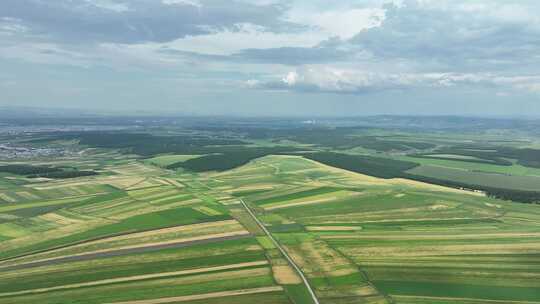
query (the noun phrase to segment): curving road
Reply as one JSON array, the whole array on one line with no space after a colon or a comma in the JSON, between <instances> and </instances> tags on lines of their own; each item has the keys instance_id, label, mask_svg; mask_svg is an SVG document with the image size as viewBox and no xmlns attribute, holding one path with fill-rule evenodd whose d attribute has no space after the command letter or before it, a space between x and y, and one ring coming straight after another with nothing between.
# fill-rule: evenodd
<instances>
[{"instance_id":1,"label":"curving road","mask_svg":"<svg viewBox=\"0 0 540 304\"><path fill-rule=\"evenodd\" d=\"M281 246L277 241L258 218L257 218L253 212L245 202L241 198L240 201L243 206L250 215L258 225L271 240L287 260L289 263L295 270L301 278L303 282L307 288L315 304L320 304L314 292L307 279L299 267L295 263L285 250Z\"/></svg>"}]
</instances>

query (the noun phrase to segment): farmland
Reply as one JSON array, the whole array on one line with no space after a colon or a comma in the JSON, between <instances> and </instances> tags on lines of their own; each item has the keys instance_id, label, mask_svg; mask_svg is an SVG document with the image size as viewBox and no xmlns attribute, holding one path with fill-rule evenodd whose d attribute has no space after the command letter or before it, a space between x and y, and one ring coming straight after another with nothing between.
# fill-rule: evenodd
<instances>
[{"instance_id":1,"label":"farmland","mask_svg":"<svg viewBox=\"0 0 540 304\"><path fill-rule=\"evenodd\" d=\"M261 235L244 210L229 202L235 198L223 191L210 190L207 177L163 169L162 163L135 160L124 157L118 160L102 159L103 155L92 155L97 163L106 163L101 170L114 173L90 177L60 180L3 179L0 231L0 266L1 272L0 303L23 303L28 302L59 303L66 299L87 303L130 303L143 300L147 303L169 301L196 303L225 298L229 301L272 303L311 303L305 296L305 289L283 257L261 239ZM175 162L191 158L176 156L172 159L160 157L158 161Z\"/></svg>"},{"instance_id":2,"label":"farmland","mask_svg":"<svg viewBox=\"0 0 540 304\"><path fill-rule=\"evenodd\" d=\"M26 143L70 146L76 153L63 157L0 162L5 169L0 174L0 303L114 303L118 304L185 303L341 304L348 303L540 303L540 205L503 200L472 185L536 197L540 178L529 149L515 143L488 149L474 134L469 136L480 147L462 147L463 135L421 135L390 134L380 130L334 129L320 133L350 137L355 140L324 139L311 130L282 130L278 128L267 131L254 130L169 130L163 133L99 136L95 134L50 134L36 138L23 138ZM27 176L51 170L94 171L95 175L58 178ZM144 145L145 140L155 144L152 148ZM502 139L495 136L489 145Z\"/></svg>"},{"instance_id":3,"label":"farmland","mask_svg":"<svg viewBox=\"0 0 540 304\"><path fill-rule=\"evenodd\" d=\"M505 301L538 301L540 287L533 278L539 278L540 272L536 266L540 244L540 231L538 227L540 208L499 201L471 193L413 183L401 179L384 180L320 166L313 167L313 162L295 157L271 157L259 160L228 175L219 175L220 181L235 176L243 171L252 175L267 172L268 167L277 168L284 179L290 180L286 187L277 187L273 190L247 195L245 199L258 211L262 220L298 262L314 286L319 298L325 303L337 303L345 298L351 301L394 301L398 303L506 303ZM318 178L299 184L293 176L303 179L307 172L315 173ZM353 187L357 194L352 196L337 194ZM312 204L295 205L298 200L319 202ZM267 208L278 202L282 208ZM496 287L499 292L486 292ZM294 159L295 167L287 166Z\"/></svg>"}]
</instances>

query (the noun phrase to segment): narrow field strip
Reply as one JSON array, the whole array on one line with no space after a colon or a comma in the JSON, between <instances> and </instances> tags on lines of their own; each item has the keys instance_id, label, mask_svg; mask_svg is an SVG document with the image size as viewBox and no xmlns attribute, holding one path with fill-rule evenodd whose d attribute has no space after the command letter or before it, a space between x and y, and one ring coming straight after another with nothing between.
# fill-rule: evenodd
<instances>
[{"instance_id":1,"label":"narrow field strip","mask_svg":"<svg viewBox=\"0 0 540 304\"><path fill-rule=\"evenodd\" d=\"M464 221L476 221L487 220L491 220L495 217L452 217L440 218L434 217L430 218L399 219L377 220L353 220L355 221L350 220L347 222L347 220L339 221L335 220L331 221L327 221L321 222L327 224L338 223L348 223L348 222L360 224L365 224L388 223L413 223L421 221L428 221L432 222L436 221L441 222ZM340 217L345 218L350 217L355 215L353 214L349 215ZM319 217L310 217L310 219L315 219ZM336 215L334 218L338 218ZM323 216L318 218L324 218Z\"/></svg>"},{"instance_id":2,"label":"narrow field strip","mask_svg":"<svg viewBox=\"0 0 540 304\"><path fill-rule=\"evenodd\" d=\"M465 272L467 269L478 270L479 268L488 269L491 271L502 270L512 270L512 277L521 276L525 276L529 278L536 276L540 279L540 275L535 275L533 271L540 271L540 266L536 266L535 264L517 264L493 263L495 262L485 263L480 261L474 262L461 262L460 256L456 256L454 262L448 262L444 263L440 262L435 262L427 263L424 261L410 260L394 262L390 261L373 261L367 258L363 258L362 261L363 266L378 267L389 269L396 268L406 268L412 272L415 269L423 269L427 267L435 269L447 269L458 268ZM516 271L528 271L519 273Z\"/></svg>"},{"instance_id":3,"label":"narrow field strip","mask_svg":"<svg viewBox=\"0 0 540 304\"><path fill-rule=\"evenodd\" d=\"M242 187L227 189L229 190L225 190L225 192L230 193L239 193L245 191L267 190L271 190L275 188L276 185L274 184L256 184L254 185L242 186Z\"/></svg>"},{"instance_id":4,"label":"narrow field strip","mask_svg":"<svg viewBox=\"0 0 540 304\"><path fill-rule=\"evenodd\" d=\"M171 178L166 178L168 179L164 179L172 185L179 188L184 188L185 186L176 180Z\"/></svg>"},{"instance_id":5,"label":"narrow field strip","mask_svg":"<svg viewBox=\"0 0 540 304\"><path fill-rule=\"evenodd\" d=\"M222 213L209 207L205 206L200 206L198 207L194 207L193 209L209 216L213 216L222 215Z\"/></svg>"},{"instance_id":6,"label":"narrow field strip","mask_svg":"<svg viewBox=\"0 0 540 304\"><path fill-rule=\"evenodd\" d=\"M160 304L182 302L200 300L215 298L234 296L255 294L281 291L284 289L280 286L271 286L267 287L248 289L220 292L202 294L189 296L185 296L165 298L153 299L149 300L129 301L122 302L106 303L109 304Z\"/></svg>"},{"instance_id":7,"label":"narrow field strip","mask_svg":"<svg viewBox=\"0 0 540 304\"><path fill-rule=\"evenodd\" d=\"M61 215L57 213L51 213L53 212L49 213L38 216L38 218L61 225L70 225L72 224L84 222L83 220L75 219L66 217Z\"/></svg>"},{"instance_id":8,"label":"narrow field strip","mask_svg":"<svg viewBox=\"0 0 540 304\"><path fill-rule=\"evenodd\" d=\"M97 281L65 285L46 288L33 289L14 292L0 293L0 297L18 296L28 294L39 293L84 287L87 287L119 283L131 282L143 280L153 279L183 275L196 274L225 270L229 270L257 266L267 265L269 261L257 261L255 262L251 262L229 265L195 269L172 272L161 273L118 278L101 280Z\"/></svg>"},{"instance_id":9,"label":"narrow field strip","mask_svg":"<svg viewBox=\"0 0 540 304\"><path fill-rule=\"evenodd\" d=\"M22 192L16 192L17 195L29 200L34 200L39 199L39 197L29 192L24 191Z\"/></svg>"},{"instance_id":10,"label":"narrow field strip","mask_svg":"<svg viewBox=\"0 0 540 304\"><path fill-rule=\"evenodd\" d=\"M323 194L310 196L308 197L295 199L287 201L261 205L262 208L268 211L284 208L294 207L308 205L323 203L329 202L352 197L357 196L363 195L364 194L359 192L343 191L334 191L334 192Z\"/></svg>"},{"instance_id":11,"label":"narrow field strip","mask_svg":"<svg viewBox=\"0 0 540 304\"><path fill-rule=\"evenodd\" d=\"M338 232L345 231L357 231L362 230L362 226L306 226L306 230L309 231L317 232L334 231ZM331 238L332 236L333 235L328 236Z\"/></svg>"},{"instance_id":12,"label":"narrow field strip","mask_svg":"<svg viewBox=\"0 0 540 304\"><path fill-rule=\"evenodd\" d=\"M100 177L98 178L89 179L75 182L73 181L55 181L47 183L48 184L44 186L40 185L25 185L31 189L42 190L50 190L67 187L88 186L102 185L106 185L112 182L131 181L135 179L139 180L144 178L138 178L128 177L130 178L122 177Z\"/></svg>"},{"instance_id":13,"label":"narrow field strip","mask_svg":"<svg viewBox=\"0 0 540 304\"><path fill-rule=\"evenodd\" d=\"M150 200L159 199L165 197L169 197L175 195L181 194L177 188L173 188L173 189L166 191L155 191L158 193L146 195L145 194L141 195L135 195L131 197L133 197L137 198L139 200L152 201Z\"/></svg>"},{"instance_id":14,"label":"narrow field strip","mask_svg":"<svg viewBox=\"0 0 540 304\"><path fill-rule=\"evenodd\" d=\"M103 250L75 255L59 257L10 266L0 268L3 271L9 271L33 267L37 267L57 264L75 261L82 261L100 258L111 257L139 253L151 252L159 250L176 248L180 248L210 243L247 238L252 236L248 231L241 231L239 232L227 233L211 235L201 237L186 239L182 241L171 241L120 248L111 250Z\"/></svg>"},{"instance_id":15,"label":"narrow field strip","mask_svg":"<svg viewBox=\"0 0 540 304\"><path fill-rule=\"evenodd\" d=\"M223 220L225 221L220 221L201 223L196 224L184 225L173 227L158 229L147 231L132 233L124 235L116 236L102 239L90 242L84 243L85 246L93 244L106 243L113 241L125 240L135 238L139 238L158 235L162 234L194 231L207 228L210 228L223 226L236 225L243 230L242 226L235 220Z\"/></svg>"},{"instance_id":16,"label":"narrow field strip","mask_svg":"<svg viewBox=\"0 0 540 304\"><path fill-rule=\"evenodd\" d=\"M11 203L15 203L17 200L11 197L4 193L0 193L0 199L1 199L7 202Z\"/></svg>"},{"instance_id":17,"label":"narrow field strip","mask_svg":"<svg viewBox=\"0 0 540 304\"><path fill-rule=\"evenodd\" d=\"M38 259L33 262L39 262L49 260L49 259L39 259L39 255L48 254L64 250L68 248L70 249L110 242L127 240L135 238L151 237L171 233L190 232L199 230L224 226L238 226L239 230L245 231L241 225L235 220L225 220L223 221L219 221L177 226L146 231L130 233L122 235L108 237L101 239L90 241L56 249L47 250L47 251L25 256L22 258L27 258L30 256L34 256ZM18 258L7 260L7 261L16 263ZM62 258L67 256L58 256L50 259L52 259ZM114 248L114 250L122 249L124 248ZM0 261L0 270L2 267ZM175 241L179 241L178 237ZM151 245L149 244L141 244L144 245Z\"/></svg>"},{"instance_id":18,"label":"narrow field strip","mask_svg":"<svg viewBox=\"0 0 540 304\"><path fill-rule=\"evenodd\" d=\"M494 244L466 245L462 244L452 245L441 245L437 246L423 245L407 247L399 246L387 246L353 247L342 247L340 250L354 259L360 259L363 257L384 256L388 258L403 257L407 257L411 258L420 257L453 256L471 255L478 254L478 252L483 252L492 255L525 254L537 254L540 250L540 243L518 243L516 244Z\"/></svg>"},{"instance_id":19,"label":"narrow field strip","mask_svg":"<svg viewBox=\"0 0 540 304\"><path fill-rule=\"evenodd\" d=\"M326 239L356 239L379 240L409 240L413 241L418 240L459 240L486 239L509 238L531 238L540 237L540 233L537 232L533 233L480 233L474 234L449 234L445 235L439 234L427 234L405 235L388 234L370 235L362 235L358 234L346 235L325 235L320 237ZM330 228L333 226L320 226Z\"/></svg>"},{"instance_id":20,"label":"narrow field strip","mask_svg":"<svg viewBox=\"0 0 540 304\"><path fill-rule=\"evenodd\" d=\"M268 211L285 208L300 206L315 204L328 202L333 201L337 199L337 197L329 197L325 198L310 200L305 200L307 201L279 205L267 207L262 206L263 208L264 209Z\"/></svg>"},{"instance_id":21,"label":"narrow field strip","mask_svg":"<svg viewBox=\"0 0 540 304\"><path fill-rule=\"evenodd\" d=\"M133 198L128 197L124 197L122 198L110 201L104 201L88 206L88 205L81 208L80 209L85 211L86 213L95 212L102 213L106 210L110 209L127 204L133 204L134 202Z\"/></svg>"},{"instance_id":22,"label":"narrow field strip","mask_svg":"<svg viewBox=\"0 0 540 304\"><path fill-rule=\"evenodd\" d=\"M161 202L172 200L178 200L182 201L183 198L190 197L190 194L188 193L184 193L180 192L179 194L171 196L167 196L162 198L154 199L156 200L150 200L149 203L153 204L157 204Z\"/></svg>"},{"instance_id":23,"label":"narrow field strip","mask_svg":"<svg viewBox=\"0 0 540 304\"><path fill-rule=\"evenodd\" d=\"M99 195L107 193L104 192L102 193L98 193L86 195L76 196L69 196L68 198L64 198L55 200L47 200L40 202L29 203L21 204L13 204L5 206L0 207L0 212L6 212L23 209L48 206L58 205L62 205L72 203L79 202L81 198L86 197L90 197Z\"/></svg>"}]
</instances>

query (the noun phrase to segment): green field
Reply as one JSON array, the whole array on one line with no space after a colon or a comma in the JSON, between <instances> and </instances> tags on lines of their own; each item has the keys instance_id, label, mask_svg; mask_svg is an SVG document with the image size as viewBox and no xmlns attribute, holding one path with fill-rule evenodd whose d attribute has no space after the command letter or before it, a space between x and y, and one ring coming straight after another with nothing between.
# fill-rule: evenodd
<instances>
[{"instance_id":1,"label":"green field","mask_svg":"<svg viewBox=\"0 0 540 304\"><path fill-rule=\"evenodd\" d=\"M423 158L413 157L408 156L404 157L399 157L398 159L415 162L419 163L423 165L429 165L441 167L450 168L461 169L471 171L490 172L504 174L508 174L522 176L540 176L540 169L537 168L527 167L521 165L515 164L511 166L504 166L492 164L470 162L466 162L457 160L447 160Z\"/></svg>"},{"instance_id":2,"label":"green field","mask_svg":"<svg viewBox=\"0 0 540 304\"><path fill-rule=\"evenodd\" d=\"M446 167L442 167L431 165L423 165L407 171L407 173L427 177L460 182L468 184L507 189L513 189L529 191L536 191L540 189L540 176L531 176L513 175L498 173L489 173L459 169L455 169Z\"/></svg>"},{"instance_id":3,"label":"green field","mask_svg":"<svg viewBox=\"0 0 540 304\"><path fill-rule=\"evenodd\" d=\"M170 165L181 162L184 162L188 160L197 158L201 156L202 155L162 155L164 156L159 156L148 159L147 160L148 163L164 168Z\"/></svg>"}]
</instances>

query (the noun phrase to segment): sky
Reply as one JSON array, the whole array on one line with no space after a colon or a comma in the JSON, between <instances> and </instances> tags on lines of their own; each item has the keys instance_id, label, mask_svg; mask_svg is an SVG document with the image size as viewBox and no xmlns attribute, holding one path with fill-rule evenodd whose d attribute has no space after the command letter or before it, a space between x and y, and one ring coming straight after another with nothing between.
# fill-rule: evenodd
<instances>
[{"instance_id":1,"label":"sky","mask_svg":"<svg viewBox=\"0 0 540 304\"><path fill-rule=\"evenodd\" d=\"M540 116L540 0L402 0L398 1L354 0L327 1L317 0L1 0L0 5L0 106L81 109L105 111L197 115L300 116L355 116L381 114Z\"/></svg>"}]
</instances>

